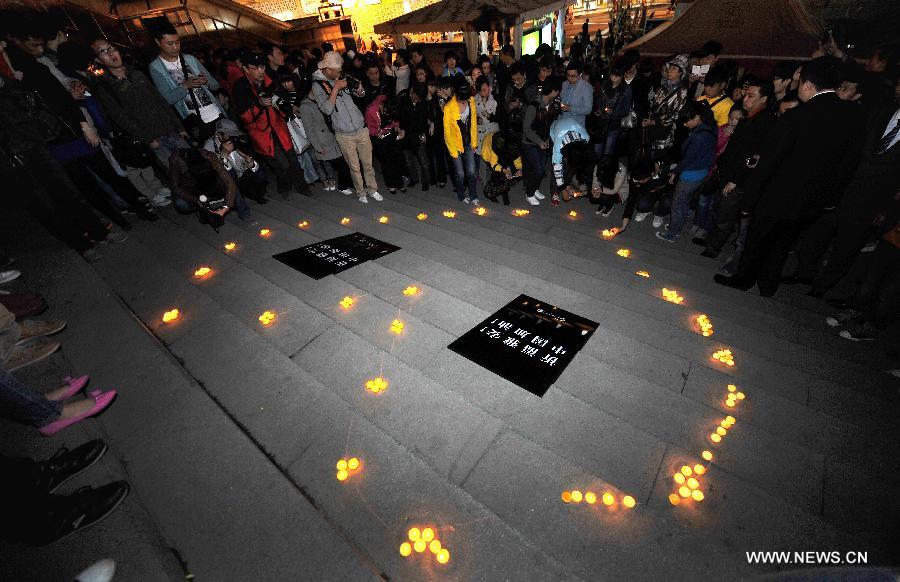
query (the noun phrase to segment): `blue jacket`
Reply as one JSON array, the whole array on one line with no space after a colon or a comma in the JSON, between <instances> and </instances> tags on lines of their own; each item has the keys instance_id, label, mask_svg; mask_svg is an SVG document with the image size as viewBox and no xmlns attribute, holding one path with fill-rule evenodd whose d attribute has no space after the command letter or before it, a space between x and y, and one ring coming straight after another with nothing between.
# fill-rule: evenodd
<instances>
[{"instance_id":1,"label":"blue jacket","mask_svg":"<svg viewBox=\"0 0 900 582\"><path fill-rule=\"evenodd\" d=\"M714 162L717 139L717 130L704 122L692 131L685 140L681 149L682 157L674 172L680 175L681 179L688 181L697 181L705 178Z\"/></svg>"},{"instance_id":2,"label":"blue jacket","mask_svg":"<svg viewBox=\"0 0 900 582\"><path fill-rule=\"evenodd\" d=\"M441 76L444 77L460 75L465 75L464 71L459 67L457 66L455 70L451 72L446 64L443 67Z\"/></svg>"},{"instance_id":3,"label":"blue jacket","mask_svg":"<svg viewBox=\"0 0 900 582\"><path fill-rule=\"evenodd\" d=\"M553 148L551 154L551 160L555 182L558 188L564 186L564 171L562 150L565 145L577 141L582 141L589 142L590 138L585 126L571 117L559 117L552 124L550 128L550 138L553 144Z\"/></svg>"},{"instance_id":4,"label":"blue jacket","mask_svg":"<svg viewBox=\"0 0 900 582\"><path fill-rule=\"evenodd\" d=\"M154 84L159 92L168 103L176 108L182 120L194 112L187 107L186 100L189 92L184 87L175 83L165 66L158 57L152 61L149 67L149 72ZM226 112L221 107L212 92L219 89L219 85L215 79L196 58L189 54L184 54L184 61L189 73L197 76L202 75L208 80L208 84L197 89L208 93L212 101L219 108L221 117L227 117Z\"/></svg>"},{"instance_id":5,"label":"blue jacket","mask_svg":"<svg viewBox=\"0 0 900 582\"><path fill-rule=\"evenodd\" d=\"M580 78L577 83L573 86L567 81L563 82L563 87L560 95L561 103L569 105L570 110L561 113L561 117L567 117L573 119L582 125L585 124L586 117L593 109L593 87L586 81Z\"/></svg>"}]
</instances>

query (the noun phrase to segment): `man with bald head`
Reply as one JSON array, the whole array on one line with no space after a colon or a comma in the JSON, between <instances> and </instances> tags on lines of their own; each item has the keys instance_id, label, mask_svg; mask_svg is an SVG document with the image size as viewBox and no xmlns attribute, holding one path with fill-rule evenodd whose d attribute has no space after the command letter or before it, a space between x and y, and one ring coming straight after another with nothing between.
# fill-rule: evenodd
<instances>
[{"instance_id":1,"label":"man with bald head","mask_svg":"<svg viewBox=\"0 0 900 582\"><path fill-rule=\"evenodd\" d=\"M118 48L104 39L97 39L91 45L96 56L94 72L96 81L92 88L104 109L118 130L148 145L166 167L171 152L189 146L185 139L187 135L181 121L147 76L139 70L126 67Z\"/></svg>"}]
</instances>

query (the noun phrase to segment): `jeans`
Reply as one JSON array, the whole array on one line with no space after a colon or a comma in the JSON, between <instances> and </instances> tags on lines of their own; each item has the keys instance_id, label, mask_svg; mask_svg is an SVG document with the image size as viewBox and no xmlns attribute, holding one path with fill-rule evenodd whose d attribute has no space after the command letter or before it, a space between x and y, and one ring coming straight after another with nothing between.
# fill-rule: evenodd
<instances>
[{"instance_id":1,"label":"jeans","mask_svg":"<svg viewBox=\"0 0 900 582\"><path fill-rule=\"evenodd\" d=\"M620 130L616 129L607 132L604 143L595 144L595 154L599 157L606 155L614 155L616 144L619 136Z\"/></svg>"},{"instance_id":2,"label":"jeans","mask_svg":"<svg viewBox=\"0 0 900 582\"><path fill-rule=\"evenodd\" d=\"M522 148L524 177L524 185L525 195L531 197L540 187L540 185L546 175L547 155L549 151L531 144L524 144Z\"/></svg>"},{"instance_id":3,"label":"jeans","mask_svg":"<svg viewBox=\"0 0 900 582\"><path fill-rule=\"evenodd\" d=\"M429 159L426 144L419 143L411 147L404 148L404 153L411 182L420 182L423 188L428 187L430 183Z\"/></svg>"},{"instance_id":4,"label":"jeans","mask_svg":"<svg viewBox=\"0 0 900 582\"><path fill-rule=\"evenodd\" d=\"M474 151L469 143L466 143L464 151L455 158L451 157L453 168L457 197L461 201L467 198L473 200L477 200L477 169ZM467 185L469 194L466 197L466 186Z\"/></svg>"},{"instance_id":5,"label":"jeans","mask_svg":"<svg viewBox=\"0 0 900 582\"><path fill-rule=\"evenodd\" d=\"M15 346L21 335L21 328L15 321L15 317L4 305L0 304L0 369L10 356Z\"/></svg>"},{"instance_id":6,"label":"jeans","mask_svg":"<svg viewBox=\"0 0 900 582\"><path fill-rule=\"evenodd\" d=\"M16 380L12 375L4 370L0 369L0 415L18 422L31 425L39 428L54 422L59 416L62 409L62 402L49 400Z\"/></svg>"},{"instance_id":7,"label":"jeans","mask_svg":"<svg viewBox=\"0 0 900 582\"><path fill-rule=\"evenodd\" d=\"M320 176L318 174L314 163L308 149L298 156L298 162L303 172L307 184L312 184L319 180Z\"/></svg>"},{"instance_id":8,"label":"jeans","mask_svg":"<svg viewBox=\"0 0 900 582\"><path fill-rule=\"evenodd\" d=\"M689 182L679 179L676 185L673 195L670 223L667 231L667 235L674 238L680 233L687 218L690 208L690 202L694 193L703 184L702 180L693 181Z\"/></svg>"},{"instance_id":9,"label":"jeans","mask_svg":"<svg viewBox=\"0 0 900 582\"><path fill-rule=\"evenodd\" d=\"M372 161L372 142L367 129L364 127L354 133L335 133L335 138L348 165L355 190L359 197L377 192L378 186Z\"/></svg>"}]
</instances>

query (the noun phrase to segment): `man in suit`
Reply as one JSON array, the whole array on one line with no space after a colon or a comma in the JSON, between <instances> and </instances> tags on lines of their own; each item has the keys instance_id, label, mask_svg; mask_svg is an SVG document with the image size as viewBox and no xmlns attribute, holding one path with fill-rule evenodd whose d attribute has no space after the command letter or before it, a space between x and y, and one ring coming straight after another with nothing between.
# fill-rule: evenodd
<instances>
[{"instance_id":1,"label":"man in suit","mask_svg":"<svg viewBox=\"0 0 900 582\"><path fill-rule=\"evenodd\" d=\"M877 217L892 201L900 184L900 102L893 107L884 109L874 116L868 128L861 161L835 213L836 217L836 231L831 232L835 237L825 270L814 280L809 295L820 297L837 284L850 268L859 252L876 228Z\"/></svg>"},{"instance_id":2,"label":"man in suit","mask_svg":"<svg viewBox=\"0 0 900 582\"><path fill-rule=\"evenodd\" d=\"M782 118L773 143L761 156L752 185L744 197L741 213L753 216L738 272L733 278L718 274L714 277L717 283L744 290L758 284L762 296L771 297L777 290L786 259L800 232L827 208L834 206L852 177L858 161L862 142L863 125L860 113L853 103L842 101L836 94L838 60L831 57L821 57L804 64L798 92L803 105Z\"/></svg>"}]
</instances>

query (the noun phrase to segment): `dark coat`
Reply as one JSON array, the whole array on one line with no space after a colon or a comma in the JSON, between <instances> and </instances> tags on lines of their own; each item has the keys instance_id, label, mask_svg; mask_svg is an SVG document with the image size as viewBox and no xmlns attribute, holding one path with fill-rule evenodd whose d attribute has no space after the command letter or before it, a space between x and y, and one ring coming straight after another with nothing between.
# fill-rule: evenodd
<instances>
[{"instance_id":1,"label":"dark coat","mask_svg":"<svg viewBox=\"0 0 900 582\"><path fill-rule=\"evenodd\" d=\"M743 209L756 215L787 220L812 220L825 208L834 205L849 182L858 163L864 129L862 114L854 103L842 101L833 91L816 96L783 116L770 144L765 148L754 174L754 187L744 195Z\"/></svg>"},{"instance_id":2,"label":"dark coat","mask_svg":"<svg viewBox=\"0 0 900 582\"><path fill-rule=\"evenodd\" d=\"M283 150L287 152L293 151L293 145L286 121L286 115L276 107L262 107L259 101L259 93L261 89L246 76L234 83L233 92L233 107L243 123L248 133L252 146L257 153L270 158L275 155L274 139L278 139ZM273 94L280 89L267 75L263 81L262 86L268 93Z\"/></svg>"},{"instance_id":3,"label":"dark coat","mask_svg":"<svg viewBox=\"0 0 900 582\"><path fill-rule=\"evenodd\" d=\"M776 118L771 111L764 109L753 116L742 119L737 126L717 164L720 172L720 181L723 185L729 182L744 186L748 176L753 170L747 167L747 159L757 155L761 155L763 149L776 122Z\"/></svg>"},{"instance_id":4,"label":"dark coat","mask_svg":"<svg viewBox=\"0 0 900 582\"><path fill-rule=\"evenodd\" d=\"M860 162L845 192L840 205L841 215L850 219L869 220L884 209L895 195L900 184L900 141L881 154L876 153L884 133L896 109L892 107L877 112L871 119L867 129Z\"/></svg>"},{"instance_id":5,"label":"dark coat","mask_svg":"<svg viewBox=\"0 0 900 582\"><path fill-rule=\"evenodd\" d=\"M429 118L428 105L424 100L414 104L407 93L400 99L399 116L400 128L405 132L404 147L415 148L421 143L420 136L427 135Z\"/></svg>"}]
</instances>

